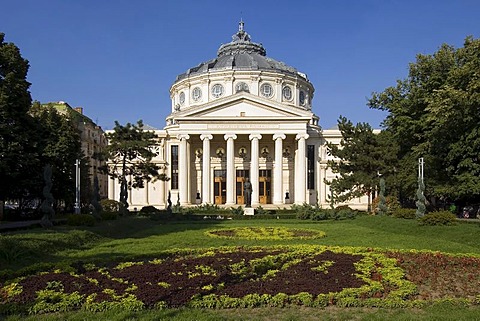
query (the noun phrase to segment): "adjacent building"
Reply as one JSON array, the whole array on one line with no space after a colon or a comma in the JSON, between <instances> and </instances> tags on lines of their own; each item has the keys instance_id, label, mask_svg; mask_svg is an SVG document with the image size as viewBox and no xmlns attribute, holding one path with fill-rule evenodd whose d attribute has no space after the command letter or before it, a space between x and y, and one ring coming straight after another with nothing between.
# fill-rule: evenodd
<instances>
[{"instance_id":1,"label":"adjacent building","mask_svg":"<svg viewBox=\"0 0 480 321\"><path fill-rule=\"evenodd\" d=\"M253 42L240 21L238 32L234 34L231 42L220 46L216 57L189 69L177 77L170 89L171 109L164 130L155 130L160 139L155 160L171 180L165 182L159 181L147 184L145 188L132 190L128 195L131 208L152 205L162 208L166 206L169 193L174 204L178 202L183 206L198 204L213 204L229 206L239 206L245 203L243 186L247 177L253 186L251 200L253 206L273 206L282 207L286 204L319 204L327 208L330 194L327 182L335 177L327 167L329 158L325 144L329 142L340 143L341 135L337 129L323 130L319 124L319 117L312 112L312 101L314 97L314 87L305 74L290 66L267 56L265 48L261 44ZM111 178L109 185L109 199L119 199L119 183ZM348 202L351 207L367 209L367 196Z\"/></svg>"}]
</instances>

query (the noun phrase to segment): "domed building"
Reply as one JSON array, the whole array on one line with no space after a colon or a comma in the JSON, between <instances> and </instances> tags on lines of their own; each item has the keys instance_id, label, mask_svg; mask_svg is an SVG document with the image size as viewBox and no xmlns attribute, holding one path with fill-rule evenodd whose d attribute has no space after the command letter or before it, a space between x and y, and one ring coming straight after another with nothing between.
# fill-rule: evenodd
<instances>
[{"instance_id":1,"label":"domed building","mask_svg":"<svg viewBox=\"0 0 480 321\"><path fill-rule=\"evenodd\" d=\"M339 142L341 138L339 130L322 130L319 125L319 117L312 112L313 86L305 74L290 66L267 56L265 48L261 44L252 42L250 36L244 29L244 23L240 21L238 32L234 34L231 42L221 45L217 52L217 57L202 63L179 75L170 89L171 102L171 112L166 121L166 128L156 131L160 140L155 161L160 164L170 180L166 182L159 181L147 184L145 188L131 191L129 195L131 208L151 205L164 208L169 194L174 204L178 202L184 206L199 204L213 204L229 206L243 205L247 203L245 185L248 180L252 187L248 197L253 207L270 205L281 208L285 204L318 204L328 206L329 189L325 182L334 177L327 167L326 141ZM118 199L119 183L110 180L109 198ZM348 203L355 208L366 208L367 197Z\"/></svg>"}]
</instances>

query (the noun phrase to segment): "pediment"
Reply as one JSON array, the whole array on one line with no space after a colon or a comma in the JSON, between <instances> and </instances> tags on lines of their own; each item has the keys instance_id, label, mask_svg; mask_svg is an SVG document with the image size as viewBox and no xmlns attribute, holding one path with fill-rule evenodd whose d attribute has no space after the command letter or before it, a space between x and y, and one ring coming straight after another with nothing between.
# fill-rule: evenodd
<instances>
[{"instance_id":1,"label":"pediment","mask_svg":"<svg viewBox=\"0 0 480 321\"><path fill-rule=\"evenodd\" d=\"M174 116L177 120L193 118L197 120L204 119L238 119L238 117L256 119L274 119L297 118L311 118L311 112L306 110L282 104L255 96L247 93L231 96L208 103L204 105L191 108L179 112Z\"/></svg>"}]
</instances>

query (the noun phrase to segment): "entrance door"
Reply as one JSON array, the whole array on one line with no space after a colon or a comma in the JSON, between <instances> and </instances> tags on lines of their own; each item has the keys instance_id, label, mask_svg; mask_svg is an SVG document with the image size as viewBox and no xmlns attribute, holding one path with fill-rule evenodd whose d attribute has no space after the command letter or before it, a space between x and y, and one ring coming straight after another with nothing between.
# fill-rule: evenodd
<instances>
[{"instance_id":1,"label":"entrance door","mask_svg":"<svg viewBox=\"0 0 480 321\"><path fill-rule=\"evenodd\" d=\"M241 205L245 204L244 189L244 183L246 178L249 178L249 170L236 170L236 195L237 199L236 203Z\"/></svg>"},{"instance_id":2,"label":"entrance door","mask_svg":"<svg viewBox=\"0 0 480 321\"><path fill-rule=\"evenodd\" d=\"M214 170L214 196L215 204L219 205L224 204L225 204L226 200L226 171L224 170Z\"/></svg>"},{"instance_id":3,"label":"entrance door","mask_svg":"<svg viewBox=\"0 0 480 321\"><path fill-rule=\"evenodd\" d=\"M259 200L260 204L267 204L271 203L271 170L259 170Z\"/></svg>"}]
</instances>

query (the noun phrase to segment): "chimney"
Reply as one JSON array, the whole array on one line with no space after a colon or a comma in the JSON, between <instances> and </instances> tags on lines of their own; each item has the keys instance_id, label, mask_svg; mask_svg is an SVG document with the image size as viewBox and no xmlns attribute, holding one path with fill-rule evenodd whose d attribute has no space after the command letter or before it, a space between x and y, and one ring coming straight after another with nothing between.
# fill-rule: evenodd
<instances>
[{"instance_id":1,"label":"chimney","mask_svg":"<svg viewBox=\"0 0 480 321\"><path fill-rule=\"evenodd\" d=\"M75 107L74 110L79 113L83 115L83 107Z\"/></svg>"}]
</instances>

